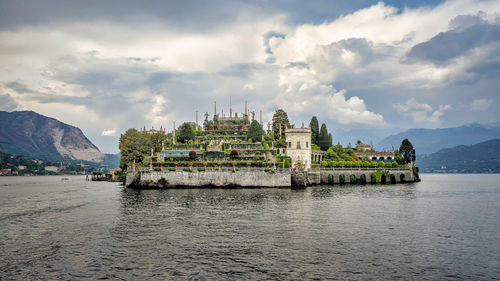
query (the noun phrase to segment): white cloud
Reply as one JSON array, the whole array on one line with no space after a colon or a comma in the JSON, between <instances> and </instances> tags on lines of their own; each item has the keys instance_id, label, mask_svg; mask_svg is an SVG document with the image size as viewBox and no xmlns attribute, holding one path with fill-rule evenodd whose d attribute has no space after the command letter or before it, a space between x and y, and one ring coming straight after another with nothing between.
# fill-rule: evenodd
<instances>
[{"instance_id":1,"label":"white cloud","mask_svg":"<svg viewBox=\"0 0 500 281\"><path fill-rule=\"evenodd\" d=\"M115 129L112 129L108 130L102 131L101 136L116 136L117 134L116 130Z\"/></svg>"},{"instance_id":2,"label":"white cloud","mask_svg":"<svg viewBox=\"0 0 500 281\"><path fill-rule=\"evenodd\" d=\"M186 30L180 31L156 18L144 19L140 22L90 21L86 22L70 21L65 24L43 24L0 31L0 85L16 80L28 86L33 93L20 93L10 90L1 99L13 98L20 108L35 110L89 130L93 136L117 136L129 127L156 126L171 127L172 122L193 121L195 110L201 114L212 109L214 99L223 104L231 94L234 106L248 99L251 110L263 109L265 118L269 119L274 109L282 106L291 118L307 122L314 113L337 126L361 125L382 126L391 123L384 107L366 103L372 88L380 101L389 98L383 90L397 87L406 103L393 105L395 110L417 122L439 123L451 105L443 105L434 109L428 104L407 98L414 93L407 89L433 89L454 83L475 81L479 76L468 70L484 60L496 49L491 46L480 46L466 56L461 56L442 66L426 62L408 63L404 61L406 53L416 44L427 41L438 34L449 30L451 21L458 15L488 11L485 20L500 11L500 1L445 1L439 6L399 10L381 2L377 4L320 24L294 25L282 14L249 16L228 23L225 27L200 31ZM488 102L480 99L472 103L472 109L488 108ZM110 138L101 138L103 143L116 150L116 143L111 145ZM266 43L266 34L280 34L269 38ZM356 89L369 89L360 95ZM72 113L73 108L79 110L76 115Z\"/></svg>"},{"instance_id":3,"label":"white cloud","mask_svg":"<svg viewBox=\"0 0 500 281\"><path fill-rule=\"evenodd\" d=\"M419 103L415 98L411 98L404 104L393 104L393 108L399 113L405 116L412 118L414 123L437 123L441 122L441 118L445 112L452 109L452 105L441 105L435 110L428 104Z\"/></svg>"},{"instance_id":4,"label":"white cloud","mask_svg":"<svg viewBox=\"0 0 500 281\"><path fill-rule=\"evenodd\" d=\"M492 100L484 98L480 98L482 99L477 99L472 101L471 106L472 110L478 111L482 111L486 110L491 106L492 102Z\"/></svg>"}]
</instances>

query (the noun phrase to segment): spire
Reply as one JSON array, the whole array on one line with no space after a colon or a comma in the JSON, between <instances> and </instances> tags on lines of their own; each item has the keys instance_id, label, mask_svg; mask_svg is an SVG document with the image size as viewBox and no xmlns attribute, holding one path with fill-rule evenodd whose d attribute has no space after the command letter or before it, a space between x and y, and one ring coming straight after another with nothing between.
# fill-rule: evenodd
<instances>
[{"instance_id":1,"label":"spire","mask_svg":"<svg viewBox=\"0 0 500 281\"><path fill-rule=\"evenodd\" d=\"M173 128L172 139L172 143L175 144L176 142L176 132L175 125L175 121L173 121Z\"/></svg>"},{"instance_id":2,"label":"spire","mask_svg":"<svg viewBox=\"0 0 500 281\"><path fill-rule=\"evenodd\" d=\"M198 111L196 111L196 129L198 132Z\"/></svg>"},{"instance_id":3,"label":"spire","mask_svg":"<svg viewBox=\"0 0 500 281\"><path fill-rule=\"evenodd\" d=\"M214 101L214 117L215 117L217 113L216 106L216 101Z\"/></svg>"},{"instance_id":4,"label":"spire","mask_svg":"<svg viewBox=\"0 0 500 281\"><path fill-rule=\"evenodd\" d=\"M262 110L260 110L260 125L263 126L262 115Z\"/></svg>"}]
</instances>

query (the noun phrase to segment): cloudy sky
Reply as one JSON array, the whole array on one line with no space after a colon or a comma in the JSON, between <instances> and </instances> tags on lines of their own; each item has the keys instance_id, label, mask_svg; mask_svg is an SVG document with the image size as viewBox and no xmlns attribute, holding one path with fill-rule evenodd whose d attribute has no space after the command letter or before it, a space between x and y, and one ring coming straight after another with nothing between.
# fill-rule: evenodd
<instances>
[{"instance_id":1,"label":"cloudy sky","mask_svg":"<svg viewBox=\"0 0 500 281\"><path fill-rule=\"evenodd\" d=\"M265 122L270 119L274 110L284 108L293 123L308 122L314 114L332 130L382 130L418 127L431 128L455 126L474 122L485 123L498 122L500 101L500 0L444 1L341 1L266 0L244 1L233 0L145 1L92 0L88 1L20 1L0 0L0 110L32 110L79 127L103 152L116 152L119 135L130 127L163 126L171 130L173 122L194 121L196 112L213 114L213 101L227 114L231 96L233 111L242 112L244 101L248 100L250 110L257 112L263 109Z\"/></svg>"}]
</instances>

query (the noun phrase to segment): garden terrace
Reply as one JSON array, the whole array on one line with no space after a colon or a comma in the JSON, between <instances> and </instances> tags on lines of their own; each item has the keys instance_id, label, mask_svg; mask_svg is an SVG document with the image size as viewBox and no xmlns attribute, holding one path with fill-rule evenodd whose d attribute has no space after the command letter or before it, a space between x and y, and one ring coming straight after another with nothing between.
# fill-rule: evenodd
<instances>
[{"instance_id":1,"label":"garden terrace","mask_svg":"<svg viewBox=\"0 0 500 281\"><path fill-rule=\"evenodd\" d=\"M258 161L252 160L254 161L176 161L154 162L150 165L155 168L168 167L273 167L275 164L264 161Z\"/></svg>"},{"instance_id":2,"label":"garden terrace","mask_svg":"<svg viewBox=\"0 0 500 281\"><path fill-rule=\"evenodd\" d=\"M187 151L194 150L198 150L203 149L203 145L201 144L184 144L180 143L182 144L173 144L172 146L172 150L189 150ZM164 150L167 151L171 151L169 150ZM201 149L200 147L201 145Z\"/></svg>"}]
</instances>

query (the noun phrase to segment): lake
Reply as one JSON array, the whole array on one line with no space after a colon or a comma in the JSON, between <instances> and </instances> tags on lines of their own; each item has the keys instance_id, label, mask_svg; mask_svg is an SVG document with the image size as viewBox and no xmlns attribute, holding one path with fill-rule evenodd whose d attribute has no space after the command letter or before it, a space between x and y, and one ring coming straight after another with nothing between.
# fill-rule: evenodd
<instances>
[{"instance_id":1,"label":"lake","mask_svg":"<svg viewBox=\"0 0 500 281\"><path fill-rule=\"evenodd\" d=\"M55 279L193 280L332 279L357 280L371 279L438 280L488 280L500 278L500 175L444 175L422 174L420 183L388 185L318 186L297 191L288 189L188 189L136 190L125 188L117 183L86 182L84 176L68 176L69 180L61 181L62 176L28 177L0 177L0 280Z\"/></svg>"}]
</instances>

